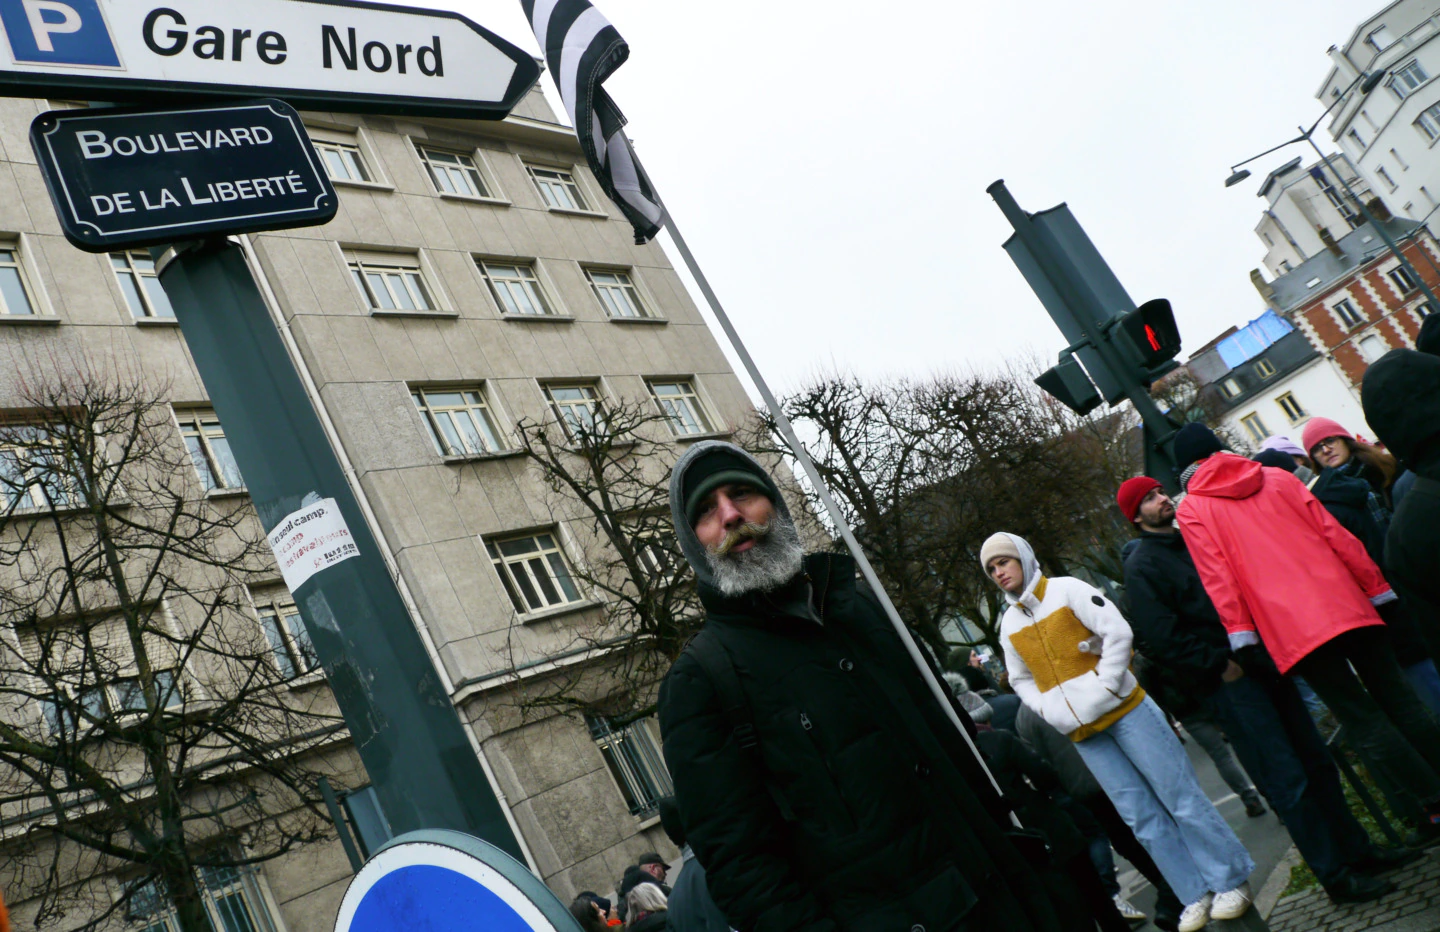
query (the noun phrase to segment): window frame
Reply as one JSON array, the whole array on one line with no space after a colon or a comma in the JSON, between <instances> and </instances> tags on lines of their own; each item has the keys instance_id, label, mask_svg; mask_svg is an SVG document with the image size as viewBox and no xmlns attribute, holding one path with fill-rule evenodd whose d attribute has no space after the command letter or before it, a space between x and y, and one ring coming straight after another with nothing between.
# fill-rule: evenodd
<instances>
[{"instance_id":1,"label":"window frame","mask_svg":"<svg viewBox=\"0 0 1440 932\"><path fill-rule=\"evenodd\" d=\"M591 204L592 199L581 180L582 176L576 166L562 166L524 161L523 164L534 189L547 210L565 213L606 216ZM565 176L547 183L557 183L569 191L576 204L568 205L553 203L547 192L546 182L542 182L536 173Z\"/></svg>"},{"instance_id":2,"label":"window frame","mask_svg":"<svg viewBox=\"0 0 1440 932\"><path fill-rule=\"evenodd\" d=\"M332 185L372 189L395 190L386 173L384 164L374 146L364 126L349 127L318 125L306 122L306 130L317 150L317 155ZM348 179L337 179L329 174L329 166L319 148L321 144L355 150L363 168L370 176L370 180Z\"/></svg>"},{"instance_id":3,"label":"window frame","mask_svg":"<svg viewBox=\"0 0 1440 932\"><path fill-rule=\"evenodd\" d=\"M1387 186L1391 192L1398 190L1398 185L1391 176L1386 168L1382 165L1376 165L1375 170L1377 175Z\"/></svg>"},{"instance_id":4,"label":"window frame","mask_svg":"<svg viewBox=\"0 0 1440 932\"><path fill-rule=\"evenodd\" d=\"M659 318L652 312L648 299L643 293L633 268L625 268L594 266L582 266L582 270L593 294L609 320L633 321L638 320L655 320ZM613 312L611 304L606 300L605 292L615 291L627 296L636 314L618 314ZM595 280L596 274L622 277L626 281L618 284L603 284Z\"/></svg>"},{"instance_id":5,"label":"window frame","mask_svg":"<svg viewBox=\"0 0 1440 932\"><path fill-rule=\"evenodd\" d=\"M1280 407L1291 424L1296 424L1308 415L1292 391L1288 391L1276 397L1275 402Z\"/></svg>"},{"instance_id":6,"label":"window frame","mask_svg":"<svg viewBox=\"0 0 1440 932\"><path fill-rule=\"evenodd\" d=\"M133 321L178 323L173 307L159 283L154 261L144 250L122 250L105 254ZM168 314L155 313L153 294L146 284L147 280L153 281L164 297ZM135 296L142 306L143 313L137 315L135 306L131 301L132 292L127 291L122 276L128 276L132 279ZM135 266L136 257L150 264L148 270ZM116 264L117 257L123 257L126 265L124 271Z\"/></svg>"},{"instance_id":7,"label":"window frame","mask_svg":"<svg viewBox=\"0 0 1440 932\"><path fill-rule=\"evenodd\" d=\"M252 588L250 595L256 621L265 637L275 669L287 683L323 670L308 632L300 615L293 595L284 590L256 593ZM272 613L274 633L282 643L276 644L265 614L267 610ZM288 674L279 660L283 649L286 662L293 668ZM298 622L298 631L289 624L292 617ZM287 607L293 614L285 614Z\"/></svg>"},{"instance_id":8,"label":"window frame","mask_svg":"<svg viewBox=\"0 0 1440 932\"><path fill-rule=\"evenodd\" d=\"M1253 442L1257 444L1262 442L1271 435L1260 416L1258 412L1252 412L1241 417L1240 422Z\"/></svg>"},{"instance_id":9,"label":"window frame","mask_svg":"<svg viewBox=\"0 0 1440 932\"><path fill-rule=\"evenodd\" d=\"M1219 380L1220 391L1223 397L1227 400L1231 400L1244 393L1244 387L1232 376L1228 376Z\"/></svg>"},{"instance_id":10,"label":"window frame","mask_svg":"<svg viewBox=\"0 0 1440 932\"><path fill-rule=\"evenodd\" d=\"M1330 309L1339 321L1344 330L1351 331L1366 324L1368 320L1356 307L1348 296L1335 302Z\"/></svg>"},{"instance_id":11,"label":"window frame","mask_svg":"<svg viewBox=\"0 0 1440 932\"><path fill-rule=\"evenodd\" d=\"M450 310L422 252L386 252L342 247L342 254L351 285L358 291L363 305L371 315L433 317L455 316ZM400 307L387 275L399 272L403 284L412 273L418 281L424 297L430 306L409 308ZM378 305L370 280L371 273L380 275L393 308ZM414 297L407 286L406 297L414 304Z\"/></svg>"},{"instance_id":12,"label":"window frame","mask_svg":"<svg viewBox=\"0 0 1440 932\"><path fill-rule=\"evenodd\" d=\"M1403 298L1407 298L1419 289L1419 285L1405 265L1399 264L1385 272L1386 277ZM1408 282L1409 288L1405 287Z\"/></svg>"},{"instance_id":13,"label":"window frame","mask_svg":"<svg viewBox=\"0 0 1440 932\"><path fill-rule=\"evenodd\" d=\"M563 313L561 306L554 297L554 291L548 287L537 260L512 257L496 258L476 256L474 263L499 314L503 319L522 320L570 319L570 315ZM529 313L519 310L511 311L503 296L500 283L505 283L504 294L513 301L515 297L509 285L518 285L531 305L539 305L542 309L540 313ZM497 279L491 271L491 267L517 270L517 277Z\"/></svg>"},{"instance_id":14,"label":"window frame","mask_svg":"<svg viewBox=\"0 0 1440 932\"><path fill-rule=\"evenodd\" d=\"M1371 365L1385 355L1390 349L1389 345L1379 333L1374 331L1361 337L1355 344L1356 349L1367 366ZM1366 349L1366 345L1377 345L1381 347L1380 351L1372 359Z\"/></svg>"},{"instance_id":15,"label":"window frame","mask_svg":"<svg viewBox=\"0 0 1440 932\"><path fill-rule=\"evenodd\" d=\"M1262 358L1256 361L1254 368L1256 374L1261 380L1266 380L1272 377L1276 374L1277 370L1274 364L1271 360Z\"/></svg>"},{"instance_id":16,"label":"window frame","mask_svg":"<svg viewBox=\"0 0 1440 932\"><path fill-rule=\"evenodd\" d=\"M237 482L229 484L230 477L224 475L224 468L214 451L212 440L226 440L223 425L212 407L205 406L189 407L177 407L172 405L172 411L183 442L190 456L192 466L207 495L218 494L237 494L246 492L244 480L227 442L226 446ZM199 466L195 459L196 451L189 443L191 436L187 431L187 417L195 430L194 439L199 441L200 453L204 456L210 479L221 478L224 482L207 485L207 476L201 473ZM219 434L211 435L205 431L205 422L210 418L219 429Z\"/></svg>"},{"instance_id":17,"label":"window frame","mask_svg":"<svg viewBox=\"0 0 1440 932\"><path fill-rule=\"evenodd\" d=\"M1395 45L1397 40L1391 35L1387 25L1382 23L1367 33L1363 43L1371 47L1376 54L1382 53ZM1389 40L1382 45L1377 36L1381 36Z\"/></svg>"},{"instance_id":18,"label":"window frame","mask_svg":"<svg viewBox=\"0 0 1440 932\"><path fill-rule=\"evenodd\" d=\"M44 429L37 426L21 424L7 427L6 431L34 433L20 444L0 437L0 458L7 458L15 465L16 483L25 478L24 490L12 501L9 497L8 483L0 483L0 514L46 513L71 511L82 506L77 490L54 487L35 474L37 467L30 456L23 461L19 453L34 453L38 448L55 453L59 447L45 444Z\"/></svg>"},{"instance_id":19,"label":"window frame","mask_svg":"<svg viewBox=\"0 0 1440 932\"><path fill-rule=\"evenodd\" d=\"M552 525L541 529L482 537L487 556L518 618L529 618L567 611L593 604L581 588L557 526ZM502 545L527 541L533 544L531 549L509 554L502 552ZM524 576L511 575L511 567L520 567ZM534 566L537 562L545 573L543 581ZM555 565L557 559L561 563L558 571ZM559 601L550 600L552 593ZM541 539L548 539L548 546Z\"/></svg>"},{"instance_id":20,"label":"window frame","mask_svg":"<svg viewBox=\"0 0 1440 932\"><path fill-rule=\"evenodd\" d=\"M486 382L477 382L454 386L413 384L407 386L412 403L424 424L437 454L446 459L460 459L483 458L499 455L511 451L510 438L502 426L504 420L491 399ZM450 450L446 432L439 424L437 413L465 411L472 421L476 420L475 411L480 411L479 420L489 429L489 433L495 444L493 449L470 450L466 449ZM428 401L431 393L460 394L463 403L459 406L447 405L434 406ZM471 423L482 443L486 440L485 431L479 425ZM457 428L454 434L463 442L467 439L463 431ZM465 403L465 396L473 394L478 401Z\"/></svg>"},{"instance_id":21,"label":"window frame","mask_svg":"<svg viewBox=\"0 0 1440 932\"><path fill-rule=\"evenodd\" d=\"M644 380L648 392L662 415L667 415L667 423L674 437L682 439L708 436L720 432L700 391L697 380L692 376L681 377L648 377ZM682 399L693 398L695 409L691 412L693 419L701 429L693 431L676 429L676 424L681 421L667 406L661 395L656 391L656 385L671 384L688 387L688 391L669 397Z\"/></svg>"},{"instance_id":22,"label":"window frame","mask_svg":"<svg viewBox=\"0 0 1440 932\"><path fill-rule=\"evenodd\" d=\"M576 379L541 381L539 385L547 406L570 442L577 443L581 440L578 435L583 430L595 430L594 425L603 425L603 411L606 394L599 380ZM588 403L570 400L561 401L555 398L553 392L557 389L578 389L591 392L593 396ZM577 425L567 414L568 409L582 407L589 411L588 426Z\"/></svg>"},{"instance_id":23,"label":"window frame","mask_svg":"<svg viewBox=\"0 0 1440 932\"><path fill-rule=\"evenodd\" d=\"M9 235L0 233L0 253L11 252L12 257L9 263L0 260L0 269L13 268L19 288L30 308L29 313L12 313L9 308L10 303L4 296L4 290L0 287L0 321L13 323L26 322L57 322L46 293L40 286L40 278L31 260L28 236L23 233Z\"/></svg>"},{"instance_id":24,"label":"window frame","mask_svg":"<svg viewBox=\"0 0 1440 932\"><path fill-rule=\"evenodd\" d=\"M1356 128L1352 127L1346 131L1345 137L1355 143L1363 153L1367 148L1366 144Z\"/></svg>"},{"instance_id":25,"label":"window frame","mask_svg":"<svg viewBox=\"0 0 1440 932\"><path fill-rule=\"evenodd\" d=\"M197 884L210 926L214 930L249 929L255 932L278 932L282 927L277 917L276 905L266 889L263 875L256 864L236 867L218 868L197 868ZM125 911L126 921L140 927L142 932L179 932L179 925L175 918L175 907L157 880L152 880L131 891ZM244 914L237 913L231 903L237 895ZM143 894L149 902L137 906L136 900ZM231 924L230 919L239 920L239 925Z\"/></svg>"},{"instance_id":26,"label":"window frame","mask_svg":"<svg viewBox=\"0 0 1440 932\"><path fill-rule=\"evenodd\" d=\"M1412 122L1414 126L1432 147L1440 138L1440 101L1422 110Z\"/></svg>"},{"instance_id":27,"label":"window frame","mask_svg":"<svg viewBox=\"0 0 1440 932\"><path fill-rule=\"evenodd\" d=\"M495 183L482 154L479 149L467 150L456 149L440 145L433 145L410 137L410 143L429 181L433 193L439 196L473 201L504 202L497 192ZM431 154L454 157L459 162L458 169L464 175L474 174L470 179L478 190L467 193L444 190L439 181L438 171ZM467 159L469 163L468 169L463 164Z\"/></svg>"},{"instance_id":28,"label":"window frame","mask_svg":"<svg viewBox=\"0 0 1440 932\"><path fill-rule=\"evenodd\" d=\"M657 811L659 800L673 794L673 782L662 753L654 714L630 720L591 716L587 715L586 721L590 734L631 815L642 819L650 817Z\"/></svg>"},{"instance_id":29,"label":"window frame","mask_svg":"<svg viewBox=\"0 0 1440 932\"><path fill-rule=\"evenodd\" d=\"M365 160L364 153L358 142L353 143L327 139L312 139L312 143L331 183L373 185L374 179L369 177L372 173ZM331 165L327 156L332 150L338 159L344 164L348 173L352 167L359 172L361 177L338 177L332 173Z\"/></svg>"}]
</instances>

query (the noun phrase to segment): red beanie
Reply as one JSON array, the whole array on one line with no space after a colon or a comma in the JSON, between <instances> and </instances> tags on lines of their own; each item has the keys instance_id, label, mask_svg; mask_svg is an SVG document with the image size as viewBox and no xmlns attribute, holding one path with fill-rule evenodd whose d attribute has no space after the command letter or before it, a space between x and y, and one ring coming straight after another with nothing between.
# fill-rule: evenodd
<instances>
[{"instance_id":1,"label":"red beanie","mask_svg":"<svg viewBox=\"0 0 1440 932\"><path fill-rule=\"evenodd\" d=\"M1137 476L1125 481L1118 490L1116 498L1119 507L1126 520L1133 523L1137 516L1142 500L1153 490L1162 487L1162 483L1148 476Z\"/></svg>"},{"instance_id":2,"label":"red beanie","mask_svg":"<svg viewBox=\"0 0 1440 932\"><path fill-rule=\"evenodd\" d=\"M1322 441L1328 438L1338 436L1349 438L1353 436L1337 422L1327 418L1316 416L1307 421L1303 429L1302 438L1302 444L1307 454L1311 454L1317 445Z\"/></svg>"}]
</instances>

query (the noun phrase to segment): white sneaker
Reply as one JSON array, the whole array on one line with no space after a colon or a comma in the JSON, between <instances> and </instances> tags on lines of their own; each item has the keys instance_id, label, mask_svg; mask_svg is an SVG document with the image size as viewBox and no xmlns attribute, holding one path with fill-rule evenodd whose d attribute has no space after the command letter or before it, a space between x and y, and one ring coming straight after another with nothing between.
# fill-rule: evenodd
<instances>
[{"instance_id":1,"label":"white sneaker","mask_svg":"<svg viewBox=\"0 0 1440 932\"><path fill-rule=\"evenodd\" d=\"M1214 893L1206 893L1200 900L1187 906L1182 913L1178 925L1179 932L1198 932L1206 926L1210 918L1212 902L1214 898Z\"/></svg>"},{"instance_id":2,"label":"white sneaker","mask_svg":"<svg viewBox=\"0 0 1440 932\"><path fill-rule=\"evenodd\" d=\"M1217 920L1226 920L1238 918L1246 913L1251 906L1252 898L1248 881L1232 890L1215 894L1210 912L1210 918Z\"/></svg>"},{"instance_id":3,"label":"white sneaker","mask_svg":"<svg viewBox=\"0 0 1440 932\"><path fill-rule=\"evenodd\" d=\"M1146 914L1129 901L1121 894L1116 894L1113 898L1114 903L1122 918L1133 923L1142 923L1148 918Z\"/></svg>"}]
</instances>

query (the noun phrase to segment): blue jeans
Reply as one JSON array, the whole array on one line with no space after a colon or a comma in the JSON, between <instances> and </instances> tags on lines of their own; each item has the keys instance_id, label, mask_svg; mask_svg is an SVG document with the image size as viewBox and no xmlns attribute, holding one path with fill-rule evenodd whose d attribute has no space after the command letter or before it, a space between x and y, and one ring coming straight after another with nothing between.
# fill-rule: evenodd
<instances>
[{"instance_id":1,"label":"blue jeans","mask_svg":"<svg viewBox=\"0 0 1440 932\"><path fill-rule=\"evenodd\" d=\"M1433 659L1426 659L1425 661L1403 668L1407 679L1416 693L1430 710L1436 715L1440 715L1440 674Z\"/></svg>"},{"instance_id":2,"label":"blue jeans","mask_svg":"<svg viewBox=\"0 0 1440 932\"><path fill-rule=\"evenodd\" d=\"M1104 731L1075 744L1084 761L1183 903L1195 903L1208 892L1227 892L1243 884L1256 867L1251 857L1200 787L1190 761L1158 706L1149 698Z\"/></svg>"},{"instance_id":3,"label":"blue jeans","mask_svg":"<svg viewBox=\"0 0 1440 932\"><path fill-rule=\"evenodd\" d=\"M1347 865L1366 857L1371 847L1369 837L1348 809L1337 769L1294 682L1286 678L1245 676L1224 686L1204 700L1229 737L1237 755L1282 820L1303 857L1322 884L1328 887L1342 879Z\"/></svg>"}]
</instances>

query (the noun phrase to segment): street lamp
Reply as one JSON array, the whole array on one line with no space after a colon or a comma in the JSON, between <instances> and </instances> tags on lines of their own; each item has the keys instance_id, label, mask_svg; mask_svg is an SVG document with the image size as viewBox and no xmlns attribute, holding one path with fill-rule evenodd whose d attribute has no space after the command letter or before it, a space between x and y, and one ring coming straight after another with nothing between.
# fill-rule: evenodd
<instances>
[{"instance_id":1,"label":"street lamp","mask_svg":"<svg viewBox=\"0 0 1440 932\"><path fill-rule=\"evenodd\" d=\"M1376 88L1387 74L1384 70L1361 74L1334 100L1308 129L1298 127L1300 135L1231 166L1233 172L1225 181L1225 187L1231 187L1249 177L1251 173L1240 167L1288 146L1302 141L1308 143L1320 158L1320 165L1315 169L1323 175L1328 159L1313 140L1313 134L1322 120L1358 86L1362 94L1368 94ZM1336 175L1345 193L1356 205L1365 221L1371 226L1421 290L1433 310L1440 311L1440 303L1414 267L1399 248L1396 242L1373 216L1351 189L1342 172L1336 170Z\"/></svg>"}]
</instances>

